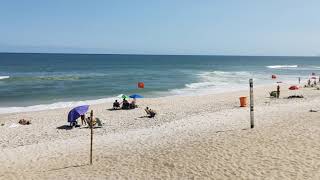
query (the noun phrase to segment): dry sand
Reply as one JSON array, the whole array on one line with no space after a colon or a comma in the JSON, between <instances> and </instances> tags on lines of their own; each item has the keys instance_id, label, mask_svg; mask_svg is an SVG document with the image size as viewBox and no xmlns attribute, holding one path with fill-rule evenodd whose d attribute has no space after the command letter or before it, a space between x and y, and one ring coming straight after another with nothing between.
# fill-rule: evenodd
<instances>
[{"instance_id":1,"label":"dry sand","mask_svg":"<svg viewBox=\"0 0 320 180\"><path fill-rule=\"evenodd\" d=\"M5 123L0 128L0 179L320 179L320 92L312 88L307 88L297 91L287 91L287 86L283 85L280 99L268 99L268 93L273 87L255 87L255 129L249 129L249 108L239 108L239 96L248 96L248 91L241 91L198 96L154 98L137 100L140 108L132 110L109 111L110 104L91 105L95 115L103 121L103 127L94 129L94 141L93 166L89 165L90 130L86 128L78 128L70 130L62 129L63 125L67 125L66 119L69 109L60 109L25 113L3 114L0 118L0 124ZM145 118L144 109L147 105L159 113L154 119ZM17 123L20 118L31 120L33 124L26 126L10 127L13 123ZM302 94L306 97L302 99L284 99L291 94ZM309 112L310 108L319 112Z\"/></svg>"}]
</instances>

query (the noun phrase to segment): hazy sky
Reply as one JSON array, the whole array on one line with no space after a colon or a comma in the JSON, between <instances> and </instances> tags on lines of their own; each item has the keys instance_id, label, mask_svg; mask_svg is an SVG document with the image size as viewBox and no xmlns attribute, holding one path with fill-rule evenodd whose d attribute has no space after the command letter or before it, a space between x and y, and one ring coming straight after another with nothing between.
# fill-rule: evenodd
<instances>
[{"instance_id":1,"label":"hazy sky","mask_svg":"<svg viewBox=\"0 0 320 180\"><path fill-rule=\"evenodd\" d=\"M82 53L130 53L163 54L213 54L236 55L320 55L320 0L194 0L126 0L51 0L1 0L0 11L0 52L59 52Z\"/></svg>"}]
</instances>

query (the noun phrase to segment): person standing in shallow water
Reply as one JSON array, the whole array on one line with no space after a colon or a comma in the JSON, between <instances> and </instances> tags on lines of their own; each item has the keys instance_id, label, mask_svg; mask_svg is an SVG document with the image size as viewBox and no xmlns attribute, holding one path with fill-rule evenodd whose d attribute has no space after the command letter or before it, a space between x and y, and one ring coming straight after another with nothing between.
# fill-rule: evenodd
<instances>
[{"instance_id":1,"label":"person standing in shallow water","mask_svg":"<svg viewBox=\"0 0 320 180\"><path fill-rule=\"evenodd\" d=\"M281 86L277 85L277 98L279 98L280 94L280 87Z\"/></svg>"}]
</instances>

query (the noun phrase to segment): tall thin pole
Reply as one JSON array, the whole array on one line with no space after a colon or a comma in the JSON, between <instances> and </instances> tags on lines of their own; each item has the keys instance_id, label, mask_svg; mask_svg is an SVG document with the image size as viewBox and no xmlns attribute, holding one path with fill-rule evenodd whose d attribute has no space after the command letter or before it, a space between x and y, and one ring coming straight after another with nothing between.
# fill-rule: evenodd
<instances>
[{"instance_id":1,"label":"tall thin pole","mask_svg":"<svg viewBox=\"0 0 320 180\"><path fill-rule=\"evenodd\" d=\"M250 127L253 128L254 128L254 107L253 92L253 80L251 79L249 80L250 92Z\"/></svg>"},{"instance_id":2,"label":"tall thin pole","mask_svg":"<svg viewBox=\"0 0 320 180\"><path fill-rule=\"evenodd\" d=\"M92 152L93 138L93 110L91 110L90 117L90 125L89 123L91 131L91 135L90 150L90 165L92 165Z\"/></svg>"}]
</instances>

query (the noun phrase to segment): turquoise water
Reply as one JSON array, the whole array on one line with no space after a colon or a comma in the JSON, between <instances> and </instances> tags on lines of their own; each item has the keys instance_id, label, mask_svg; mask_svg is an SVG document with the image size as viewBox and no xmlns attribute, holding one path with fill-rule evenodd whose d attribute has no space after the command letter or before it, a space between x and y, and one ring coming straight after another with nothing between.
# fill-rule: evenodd
<instances>
[{"instance_id":1,"label":"turquoise water","mask_svg":"<svg viewBox=\"0 0 320 180\"><path fill-rule=\"evenodd\" d=\"M72 102L112 98L121 93L128 94L137 93L147 97L155 97L171 95L188 95L217 92L229 90L239 89L247 87L249 77L254 79L256 84L265 84L276 83L270 78L272 73L280 77L276 80L288 83L297 83L297 78L301 77L306 80L312 72L319 74L320 68L320 57L256 57L234 56L197 56L163 55L97 55L75 54L35 54L13 53L0 53L0 107L16 107L56 103L60 105L67 102ZM145 83L145 89L137 89L137 83L141 81Z\"/></svg>"}]
</instances>

